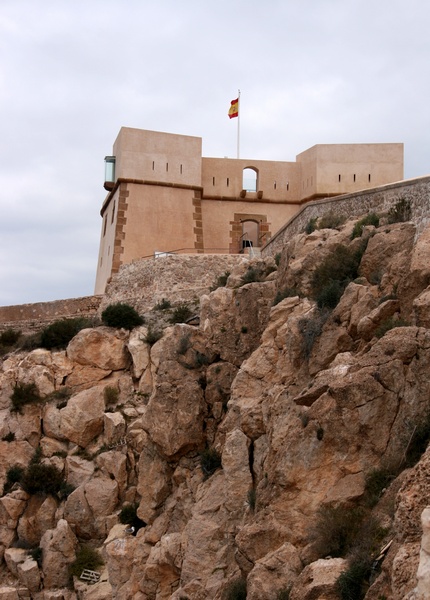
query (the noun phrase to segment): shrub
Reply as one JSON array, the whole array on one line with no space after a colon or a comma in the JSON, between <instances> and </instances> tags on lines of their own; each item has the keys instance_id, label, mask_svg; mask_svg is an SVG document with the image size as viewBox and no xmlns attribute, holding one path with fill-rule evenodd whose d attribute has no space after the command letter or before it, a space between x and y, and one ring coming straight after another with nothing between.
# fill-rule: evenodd
<instances>
[{"instance_id":1,"label":"shrub","mask_svg":"<svg viewBox=\"0 0 430 600\"><path fill-rule=\"evenodd\" d=\"M6 479L3 491L3 495L7 494L11 489L15 483L20 483L23 477L25 469L19 465L13 465L7 470L6 475Z\"/></svg>"},{"instance_id":2,"label":"shrub","mask_svg":"<svg viewBox=\"0 0 430 600\"><path fill-rule=\"evenodd\" d=\"M372 507L378 503L384 489L387 488L396 476L397 472L393 469L389 468L380 468L371 470L366 476L365 481L365 493L364 500L367 506Z\"/></svg>"},{"instance_id":3,"label":"shrub","mask_svg":"<svg viewBox=\"0 0 430 600\"><path fill-rule=\"evenodd\" d=\"M341 599L342 600L360 600L364 597L367 586L366 583L371 573L371 566L370 561L360 561L353 561L349 566L347 570L343 571L336 582L336 586Z\"/></svg>"},{"instance_id":4,"label":"shrub","mask_svg":"<svg viewBox=\"0 0 430 600\"><path fill-rule=\"evenodd\" d=\"M258 282L262 280L263 275L260 269L253 267L248 267L247 271L245 273L241 278L242 285L249 284L247 283Z\"/></svg>"},{"instance_id":5,"label":"shrub","mask_svg":"<svg viewBox=\"0 0 430 600\"><path fill-rule=\"evenodd\" d=\"M247 589L246 580L243 578L239 578L234 580L229 583L225 590L224 597L225 600L246 600L247 594Z\"/></svg>"},{"instance_id":6,"label":"shrub","mask_svg":"<svg viewBox=\"0 0 430 600\"><path fill-rule=\"evenodd\" d=\"M298 289L296 288L291 288L287 287L277 291L273 302L273 306L277 305L279 303L284 299L288 297L292 297L299 296L301 295Z\"/></svg>"},{"instance_id":7,"label":"shrub","mask_svg":"<svg viewBox=\"0 0 430 600\"><path fill-rule=\"evenodd\" d=\"M119 391L117 387L111 386L106 386L104 389L104 395L105 405L109 406L117 403L119 398Z\"/></svg>"},{"instance_id":8,"label":"shrub","mask_svg":"<svg viewBox=\"0 0 430 600\"><path fill-rule=\"evenodd\" d=\"M70 574L79 578L85 568L94 571L103 564L103 560L97 551L90 547L83 544L76 552L76 558L74 562L70 565Z\"/></svg>"},{"instance_id":9,"label":"shrub","mask_svg":"<svg viewBox=\"0 0 430 600\"><path fill-rule=\"evenodd\" d=\"M361 244L359 249L354 251L347 247L339 244L318 266L314 271L311 282L312 296L318 303L319 307L334 308L341 296L347 284L358 276L358 269L366 246L366 242Z\"/></svg>"},{"instance_id":10,"label":"shrub","mask_svg":"<svg viewBox=\"0 0 430 600\"><path fill-rule=\"evenodd\" d=\"M225 271L222 275L218 276L216 280L212 286L210 287L210 291L214 291L220 287L225 287L227 283L228 277L230 276L230 272L229 271Z\"/></svg>"},{"instance_id":11,"label":"shrub","mask_svg":"<svg viewBox=\"0 0 430 600\"><path fill-rule=\"evenodd\" d=\"M317 217L314 217L309 220L304 229L304 232L308 235L312 233L316 230L317 226Z\"/></svg>"},{"instance_id":12,"label":"shrub","mask_svg":"<svg viewBox=\"0 0 430 600\"><path fill-rule=\"evenodd\" d=\"M318 225L318 229L335 229L342 225L345 221L344 217L340 215L336 215L334 212L330 212L325 215L323 215L319 221Z\"/></svg>"},{"instance_id":13,"label":"shrub","mask_svg":"<svg viewBox=\"0 0 430 600\"><path fill-rule=\"evenodd\" d=\"M388 213L388 223L392 224L394 223L410 221L412 212L410 201L401 197L393 207L391 207Z\"/></svg>"},{"instance_id":14,"label":"shrub","mask_svg":"<svg viewBox=\"0 0 430 600\"><path fill-rule=\"evenodd\" d=\"M180 337L178 349L178 354L183 355L185 355L188 350L191 346L191 343L189 334L187 334Z\"/></svg>"},{"instance_id":15,"label":"shrub","mask_svg":"<svg viewBox=\"0 0 430 600\"><path fill-rule=\"evenodd\" d=\"M171 308L171 302L168 300L163 298L161 301L154 306L154 310L166 310Z\"/></svg>"},{"instance_id":16,"label":"shrub","mask_svg":"<svg viewBox=\"0 0 430 600\"><path fill-rule=\"evenodd\" d=\"M119 517L120 523L134 527L134 536L140 528L147 526L145 522L137 516L137 512L138 504L136 503L134 504L127 504L123 506L120 512Z\"/></svg>"},{"instance_id":17,"label":"shrub","mask_svg":"<svg viewBox=\"0 0 430 600\"><path fill-rule=\"evenodd\" d=\"M101 317L104 324L110 327L128 329L126 330L131 330L135 327L142 325L145 321L143 319L132 306L124 303L116 303L108 306L102 313Z\"/></svg>"},{"instance_id":18,"label":"shrub","mask_svg":"<svg viewBox=\"0 0 430 600\"><path fill-rule=\"evenodd\" d=\"M318 310L312 317L300 319L298 323L298 329L302 336L302 348L304 356L307 360L310 358L314 344L322 332L323 327L329 315L328 311Z\"/></svg>"},{"instance_id":19,"label":"shrub","mask_svg":"<svg viewBox=\"0 0 430 600\"><path fill-rule=\"evenodd\" d=\"M276 266L279 267L279 266L281 259L282 255L279 251L279 253L276 253L274 258Z\"/></svg>"},{"instance_id":20,"label":"shrub","mask_svg":"<svg viewBox=\"0 0 430 600\"><path fill-rule=\"evenodd\" d=\"M316 521L311 530L311 540L313 541L315 549L319 556L324 557L329 555L335 557L343 557L351 550L360 529L363 518L363 510L358 508L347 508L344 506L323 505L318 511L316 517Z\"/></svg>"},{"instance_id":21,"label":"shrub","mask_svg":"<svg viewBox=\"0 0 430 600\"><path fill-rule=\"evenodd\" d=\"M187 321L193 314L193 313L188 305L183 303L175 307L169 320L171 324L183 323Z\"/></svg>"},{"instance_id":22,"label":"shrub","mask_svg":"<svg viewBox=\"0 0 430 600\"><path fill-rule=\"evenodd\" d=\"M364 226L371 225L378 227L379 225L379 216L374 213L370 213L365 217L358 221L354 226L352 234L350 239L354 239L358 237L361 237Z\"/></svg>"},{"instance_id":23,"label":"shrub","mask_svg":"<svg viewBox=\"0 0 430 600\"><path fill-rule=\"evenodd\" d=\"M64 349L75 335L80 331L85 328L92 326L93 322L91 320L83 318L75 318L73 319L64 319L56 321L44 328L41 333L41 338L40 340L41 346L47 349Z\"/></svg>"},{"instance_id":24,"label":"shrub","mask_svg":"<svg viewBox=\"0 0 430 600\"><path fill-rule=\"evenodd\" d=\"M381 323L375 331L375 337L381 338L390 330L399 327L409 326L405 321L399 318L389 317Z\"/></svg>"},{"instance_id":25,"label":"shrub","mask_svg":"<svg viewBox=\"0 0 430 600\"><path fill-rule=\"evenodd\" d=\"M35 547L37 548L33 548L30 552L30 557L31 555L32 559L36 561L40 569L42 566L43 551L41 547Z\"/></svg>"},{"instance_id":26,"label":"shrub","mask_svg":"<svg viewBox=\"0 0 430 600\"><path fill-rule=\"evenodd\" d=\"M10 347L16 344L21 335L21 331L16 331L12 329L7 329L0 334L0 345L7 347Z\"/></svg>"},{"instance_id":27,"label":"shrub","mask_svg":"<svg viewBox=\"0 0 430 600\"><path fill-rule=\"evenodd\" d=\"M64 481L63 474L53 465L48 465L39 463L35 463L29 465L24 474L21 483L26 492L30 494L44 493L53 495L57 495L64 487Z\"/></svg>"},{"instance_id":28,"label":"shrub","mask_svg":"<svg viewBox=\"0 0 430 600\"><path fill-rule=\"evenodd\" d=\"M11 396L12 406L11 410L21 412L22 406L29 404L37 403L43 401L36 386L34 383L18 383L14 388L13 392Z\"/></svg>"},{"instance_id":29,"label":"shrub","mask_svg":"<svg viewBox=\"0 0 430 600\"><path fill-rule=\"evenodd\" d=\"M221 455L216 449L212 448L207 448L201 453L200 458L200 462L201 468L206 478L210 477L217 469L221 467Z\"/></svg>"},{"instance_id":30,"label":"shrub","mask_svg":"<svg viewBox=\"0 0 430 600\"><path fill-rule=\"evenodd\" d=\"M22 350L29 351L33 350L42 346L41 339L41 332L36 333L28 335L23 337L22 341L19 344L19 346Z\"/></svg>"},{"instance_id":31,"label":"shrub","mask_svg":"<svg viewBox=\"0 0 430 600\"><path fill-rule=\"evenodd\" d=\"M3 436L2 441L11 442L15 440L15 433L13 432L9 432Z\"/></svg>"},{"instance_id":32,"label":"shrub","mask_svg":"<svg viewBox=\"0 0 430 600\"><path fill-rule=\"evenodd\" d=\"M291 586L288 586L278 591L277 595L276 600L289 600L290 596Z\"/></svg>"},{"instance_id":33,"label":"shrub","mask_svg":"<svg viewBox=\"0 0 430 600\"><path fill-rule=\"evenodd\" d=\"M162 331L149 327L147 333L144 338L144 341L150 345L154 345L163 335Z\"/></svg>"}]
</instances>

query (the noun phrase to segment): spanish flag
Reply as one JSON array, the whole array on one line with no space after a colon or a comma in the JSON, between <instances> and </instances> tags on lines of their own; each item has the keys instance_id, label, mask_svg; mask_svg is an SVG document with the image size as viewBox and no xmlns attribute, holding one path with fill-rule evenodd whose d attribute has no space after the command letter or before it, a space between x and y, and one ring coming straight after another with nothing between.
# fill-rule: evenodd
<instances>
[{"instance_id":1,"label":"spanish flag","mask_svg":"<svg viewBox=\"0 0 430 600\"><path fill-rule=\"evenodd\" d=\"M231 105L229 111L228 110L228 115L230 119L236 117L238 117L239 105L239 98L238 98L231 101Z\"/></svg>"}]
</instances>

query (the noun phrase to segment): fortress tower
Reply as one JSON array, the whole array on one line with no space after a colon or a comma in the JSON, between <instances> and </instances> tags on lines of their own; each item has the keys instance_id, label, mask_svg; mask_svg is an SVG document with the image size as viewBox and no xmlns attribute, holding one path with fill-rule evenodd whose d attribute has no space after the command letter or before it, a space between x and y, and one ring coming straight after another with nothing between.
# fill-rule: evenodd
<instances>
[{"instance_id":1,"label":"fortress tower","mask_svg":"<svg viewBox=\"0 0 430 600\"><path fill-rule=\"evenodd\" d=\"M102 224L95 293L102 294L110 277L122 265L143 257L161 256L165 253L240 253L260 248L306 201L375 187L403 179L403 144L361 144L317 145L299 154L294 162L202 157L202 138L122 127L113 146L113 155L105 158L106 166L105 188L108 192L101 210Z\"/></svg>"}]
</instances>

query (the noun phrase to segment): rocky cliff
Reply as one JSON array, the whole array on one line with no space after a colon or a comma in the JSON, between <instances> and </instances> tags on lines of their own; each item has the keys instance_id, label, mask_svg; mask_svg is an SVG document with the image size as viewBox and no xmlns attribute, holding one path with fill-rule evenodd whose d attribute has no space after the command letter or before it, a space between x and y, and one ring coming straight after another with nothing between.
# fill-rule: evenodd
<instances>
[{"instance_id":1,"label":"rocky cliff","mask_svg":"<svg viewBox=\"0 0 430 600\"><path fill-rule=\"evenodd\" d=\"M4 489L0 502L0 547L2 559L0 599L33 598L40 600L103 599L132 600L240 600L299 600L351 598L410 600L430 598L430 449L426 450L430 434L430 227L417 236L413 222L360 226L351 220L335 229L323 228L293 237L276 259L255 260L235 266L225 285L200 298L200 326L178 324L165 327L161 339L150 339L145 324L129 332L105 327L81 330L63 351L14 352L3 357L0 376L0 482ZM80 578L85 567L96 573L94 584ZM146 322L157 322L154 310ZM93 562L95 549L102 561Z\"/></svg>"}]
</instances>

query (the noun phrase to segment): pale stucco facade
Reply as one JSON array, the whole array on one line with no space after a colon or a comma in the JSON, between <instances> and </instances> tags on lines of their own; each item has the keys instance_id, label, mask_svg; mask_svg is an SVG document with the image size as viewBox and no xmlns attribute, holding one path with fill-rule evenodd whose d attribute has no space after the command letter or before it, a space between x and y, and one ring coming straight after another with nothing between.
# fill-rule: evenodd
<instances>
[{"instance_id":1,"label":"pale stucco facade","mask_svg":"<svg viewBox=\"0 0 430 600\"><path fill-rule=\"evenodd\" d=\"M403 144L363 144L317 145L299 154L294 162L202 157L202 138L122 127L113 147L113 156L108 158L109 167L115 167L105 183L108 194L102 206L102 226L95 293L102 294L108 280L121 266L141 257L153 257L157 252L194 253L238 253L264 245L305 202L317 198L335 196L403 180Z\"/></svg>"}]
</instances>

